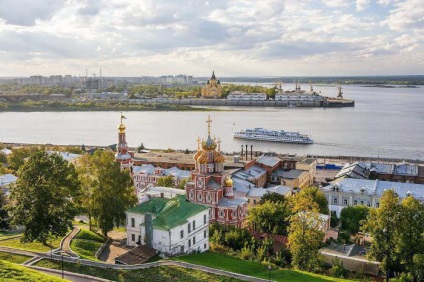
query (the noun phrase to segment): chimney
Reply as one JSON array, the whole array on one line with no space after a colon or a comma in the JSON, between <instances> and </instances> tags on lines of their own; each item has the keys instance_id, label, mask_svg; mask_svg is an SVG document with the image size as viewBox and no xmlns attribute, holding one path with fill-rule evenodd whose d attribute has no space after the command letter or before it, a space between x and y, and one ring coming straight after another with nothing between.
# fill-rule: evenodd
<instances>
[{"instance_id":1,"label":"chimney","mask_svg":"<svg viewBox=\"0 0 424 282\"><path fill-rule=\"evenodd\" d=\"M248 145L247 144L245 145L246 151L246 162L248 159Z\"/></svg>"},{"instance_id":2,"label":"chimney","mask_svg":"<svg viewBox=\"0 0 424 282\"><path fill-rule=\"evenodd\" d=\"M243 145L241 145L241 158L243 161L243 156L244 154L243 149Z\"/></svg>"},{"instance_id":3,"label":"chimney","mask_svg":"<svg viewBox=\"0 0 424 282\"><path fill-rule=\"evenodd\" d=\"M252 161L253 159L253 145L251 145L251 150L250 154L251 152L250 157Z\"/></svg>"}]
</instances>

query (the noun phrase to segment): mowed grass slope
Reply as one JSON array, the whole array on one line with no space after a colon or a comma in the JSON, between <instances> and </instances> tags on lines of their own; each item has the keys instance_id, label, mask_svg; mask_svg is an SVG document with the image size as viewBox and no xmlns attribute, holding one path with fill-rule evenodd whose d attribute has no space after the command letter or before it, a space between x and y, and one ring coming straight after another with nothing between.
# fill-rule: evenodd
<instances>
[{"instance_id":1,"label":"mowed grass slope","mask_svg":"<svg viewBox=\"0 0 424 282\"><path fill-rule=\"evenodd\" d=\"M0 281L32 281L55 282L59 282L68 281L49 275L9 262L0 260Z\"/></svg>"},{"instance_id":2,"label":"mowed grass slope","mask_svg":"<svg viewBox=\"0 0 424 282\"><path fill-rule=\"evenodd\" d=\"M47 244L45 245L39 242L22 243L20 240L22 238L18 237L16 238L5 240L1 240L0 242L0 246L30 251L39 252L47 252L51 250L52 249L59 248L62 237L59 237L47 242Z\"/></svg>"},{"instance_id":3,"label":"mowed grass slope","mask_svg":"<svg viewBox=\"0 0 424 282\"><path fill-rule=\"evenodd\" d=\"M144 269L126 270L118 270L114 269L93 267L80 264L75 264L64 262L64 270L107 279L115 281L136 282L144 281L167 282L187 281L192 282L201 282L205 281L212 282L239 282L240 280L234 278L206 273L202 271L171 266L163 266ZM61 261L53 261L44 259L34 264L37 266L55 269L61 269Z\"/></svg>"},{"instance_id":4,"label":"mowed grass slope","mask_svg":"<svg viewBox=\"0 0 424 282\"><path fill-rule=\"evenodd\" d=\"M260 263L247 261L217 253L211 252L206 252L204 253L194 254L173 258L174 260L181 261L228 271L260 278L267 279L269 274L267 266ZM352 280L339 279L307 272L285 269L272 269L270 273L271 280L276 281L306 281L310 282L331 281L350 281Z\"/></svg>"},{"instance_id":5,"label":"mowed grass slope","mask_svg":"<svg viewBox=\"0 0 424 282\"><path fill-rule=\"evenodd\" d=\"M106 240L106 238L91 231L81 229L80 231L73 239L70 246L72 250L82 258L84 259L97 260L95 256L97 251L103 244Z\"/></svg>"},{"instance_id":6,"label":"mowed grass slope","mask_svg":"<svg viewBox=\"0 0 424 282\"><path fill-rule=\"evenodd\" d=\"M18 264L21 264L31 259L33 257L16 254L9 253L0 251L0 260L2 260Z\"/></svg>"}]
</instances>

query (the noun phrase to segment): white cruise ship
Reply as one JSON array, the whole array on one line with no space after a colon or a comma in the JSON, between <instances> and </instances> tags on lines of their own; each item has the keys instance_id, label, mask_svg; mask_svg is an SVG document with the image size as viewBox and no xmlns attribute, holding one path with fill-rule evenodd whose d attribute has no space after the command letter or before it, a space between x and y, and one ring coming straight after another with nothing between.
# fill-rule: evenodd
<instances>
[{"instance_id":1,"label":"white cruise ship","mask_svg":"<svg viewBox=\"0 0 424 282\"><path fill-rule=\"evenodd\" d=\"M254 129L248 129L233 133L233 137L236 138L252 140L265 141L278 142L289 143L312 144L313 140L306 135L301 134L297 132L287 132L283 130L277 131L273 131L262 128L256 128Z\"/></svg>"}]
</instances>

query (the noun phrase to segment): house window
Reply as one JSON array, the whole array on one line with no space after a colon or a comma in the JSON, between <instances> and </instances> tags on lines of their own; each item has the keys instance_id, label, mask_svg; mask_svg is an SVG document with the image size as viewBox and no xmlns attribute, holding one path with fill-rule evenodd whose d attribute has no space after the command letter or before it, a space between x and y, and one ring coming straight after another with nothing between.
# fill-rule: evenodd
<instances>
[{"instance_id":1,"label":"house window","mask_svg":"<svg viewBox=\"0 0 424 282\"><path fill-rule=\"evenodd\" d=\"M254 199L253 202L253 204L256 204L256 199Z\"/></svg>"},{"instance_id":2,"label":"house window","mask_svg":"<svg viewBox=\"0 0 424 282\"><path fill-rule=\"evenodd\" d=\"M207 201L210 202L211 200L211 199L210 195L207 195Z\"/></svg>"},{"instance_id":3,"label":"house window","mask_svg":"<svg viewBox=\"0 0 424 282\"><path fill-rule=\"evenodd\" d=\"M344 199L344 204L345 206L349 204L348 203L347 199Z\"/></svg>"},{"instance_id":4,"label":"house window","mask_svg":"<svg viewBox=\"0 0 424 282\"><path fill-rule=\"evenodd\" d=\"M131 241L135 241L135 234L131 234Z\"/></svg>"},{"instance_id":5,"label":"house window","mask_svg":"<svg viewBox=\"0 0 424 282\"><path fill-rule=\"evenodd\" d=\"M194 236L193 239L193 245L195 245L196 241Z\"/></svg>"},{"instance_id":6,"label":"house window","mask_svg":"<svg viewBox=\"0 0 424 282\"><path fill-rule=\"evenodd\" d=\"M208 231L204 230L204 238L208 237L207 236L207 232Z\"/></svg>"},{"instance_id":7,"label":"house window","mask_svg":"<svg viewBox=\"0 0 424 282\"><path fill-rule=\"evenodd\" d=\"M376 203L376 207L379 208L379 203Z\"/></svg>"},{"instance_id":8,"label":"house window","mask_svg":"<svg viewBox=\"0 0 424 282\"><path fill-rule=\"evenodd\" d=\"M204 245L204 249L208 248L207 247L206 242Z\"/></svg>"},{"instance_id":9,"label":"house window","mask_svg":"<svg viewBox=\"0 0 424 282\"><path fill-rule=\"evenodd\" d=\"M195 224L195 220L193 220L193 230L195 230L196 229Z\"/></svg>"},{"instance_id":10,"label":"house window","mask_svg":"<svg viewBox=\"0 0 424 282\"><path fill-rule=\"evenodd\" d=\"M370 203L371 202L367 201L367 207L371 207Z\"/></svg>"},{"instance_id":11,"label":"house window","mask_svg":"<svg viewBox=\"0 0 424 282\"><path fill-rule=\"evenodd\" d=\"M192 232L191 231L191 223L188 223L188 233Z\"/></svg>"},{"instance_id":12,"label":"house window","mask_svg":"<svg viewBox=\"0 0 424 282\"><path fill-rule=\"evenodd\" d=\"M135 218L131 218L131 227L135 227Z\"/></svg>"},{"instance_id":13,"label":"house window","mask_svg":"<svg viewBox=\"0 0 424 282\"><path fill-rule=\"evenodd\" d=\"M184 236L184 232L182 229L180 232L180 238L182 239Z\"/></svg>"},{"instance_id":14,"label":"house window","mask_svg":"<svg viewBox=\"0 0 424 282\"><path fill-rule=\"evenodd\" d=\"M223 217L223 211L219 211L219 217Z\"/></svg>"},{"instance_id":15,"label":"house window","mask_svg":"<svg viewBox=\"0 0 424 282\"><path fill-rule=\"evenodd\" d=\"M362 200L360 201L361 205L364 205L364 201Z\"/></svg>"},{"instance_id":16,"label":"house window","mask_svg":"<svg viewBox=\"0 0 424 282\"><path fill-rule=\"evenodd\" d=\"M357 203L357 200L354 200L354 204L356 207Z\"/></svg>"},{"instance_id":17,"label":"house window","mask_svg":"<svg viewBox=\"0 0 424 282\"><path fill-rule=\"evenodd\" d=\"M205 223L206 225L207 221L206 213L203 217L204 221L204 225Z\"/></svg>"},{"instance_id":18,"label":"house window","mask_svg":"<svg viewBox=\"0 0 424 282\"><path fill-rule=\"evenodd\" d=\"M237 212L235 211L233 211L233 217L235 218L237 216Z\"/></svg>"},{"instance_id":19,"label":"house window","mask_svg":"<svg viewBox=\"0 0 424 282\"><path fill-rule=\"evenodd\" d=\"M250 204L250 199L248 199L248 203Z\"/></svg>"},{"instance_id":20,"label":"house window","mask_svg":"<svg viewBox=\"0 0 424 282\"><path fill-rule=\"evenodd\" d=\"M198 200L201 201L202 199L202 194L198 194Z\"/></svg>"},{"instance_id":21,"label":"house window","mask_svg":"<svg viewBox=\"0 0 424 282\"><path fill-rule=\"evenodd\" d=\"M188 246L190 249L191 245L191 240L189 238L188 242Z\"/></svg>"},{"instance_id":22,"label":"house window","mask_svg":"<svg viewBox=\"0 0 424 282\"><path fill-rule=\"evenodd\" d=\"M338 203L338 199L336 198L333 199L333 204L337 204Z\"/></svg>"},{"instance_id":23,"label":"house window","mask_svg":"<svg viewBox=\"0 0 424 282\"><path fill-rule=\"evenodd\" d=\"M193 192L191 190L190 195L190 199L193 199Z\"/></svg>"}]
</instances>

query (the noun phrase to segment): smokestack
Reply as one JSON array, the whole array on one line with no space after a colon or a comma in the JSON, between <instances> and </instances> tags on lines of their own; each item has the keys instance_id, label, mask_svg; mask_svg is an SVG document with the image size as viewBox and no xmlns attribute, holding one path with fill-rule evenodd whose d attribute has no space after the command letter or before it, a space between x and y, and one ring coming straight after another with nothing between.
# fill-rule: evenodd
<instances>
[{"instance_id":1,"label":"smokestack","mask_svg":"<svg viewBox=\"0 0 424 282\"><path fill-rule=\"evenodd\" d=\"M251 152L250 157L252 161L253 159L253 145L251 145L251 150L250 154Z\"/></svg>"},{"instance_id":2,"label":"smokestack","mask_svg":"<svg viewBox=\"0 0 424 282\"><path fill-rule=\"evenodd\" d=\"M243 150L243 145L241 145L241 160L243 160L244 153Z\"/></svg>"},{"instance_id":3,"label":"smokestack","mask_svg":"<svg viewBox=\"0 0 424 282\"><path fill-rule=\"evenodd\" d=\"M246 162L248 159L248 146L246 143L245 147L246 145Z\"/></svg>"}]
</instances>

